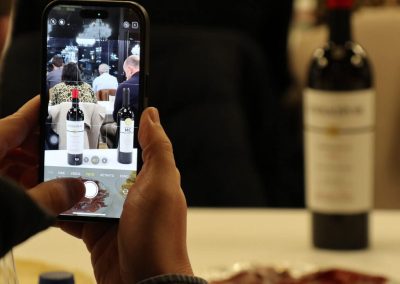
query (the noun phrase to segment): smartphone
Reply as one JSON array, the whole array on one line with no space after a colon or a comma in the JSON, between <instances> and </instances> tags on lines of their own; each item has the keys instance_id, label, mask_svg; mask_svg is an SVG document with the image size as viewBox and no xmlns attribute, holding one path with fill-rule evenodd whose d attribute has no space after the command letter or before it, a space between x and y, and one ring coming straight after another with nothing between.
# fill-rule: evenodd
<instances>
[{"instance_id":1,"label":"smartphone","mask_svg":"<svg viewBox=\"0 0 400 284\"><path fill-rule=\"evenodd\" d=\"M145 9L136 3L124 1L88 1L62 0L50 3L44 10L42 22L41 109L41 133L40 137L41 159L39 174L41 181L70 177L81 179L85 185L85 197L71 209L59 215L59 219L77 221L104 221L119 220L125 199L141 167L141 151L137 138L139 122L146 98L146 86L148 78L148 45L149 21Z\"/></svg>"}]
</instances>

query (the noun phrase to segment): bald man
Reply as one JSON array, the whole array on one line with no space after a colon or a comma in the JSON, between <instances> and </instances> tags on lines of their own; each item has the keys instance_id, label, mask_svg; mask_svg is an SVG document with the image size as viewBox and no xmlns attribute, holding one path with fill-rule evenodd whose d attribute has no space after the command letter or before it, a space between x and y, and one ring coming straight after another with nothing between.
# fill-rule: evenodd
<instances>
[{"instance_id":1,"label":"bald man","mask_svg":"<svg viewBox=\"0 0 400 284\"><path fill-rule=\"evenodd\" d=\"M139 80L140 60L138 56L130 55L124 62L123 67L125 74L127 80L119 85L117 91L115 100L114 105L113 117L115 122L117 122L117 112L121 109L123 101L123 89L127 87L130 91L130 103L136 117L138 108L139 86Z\"/></svg>"}]
</instances>

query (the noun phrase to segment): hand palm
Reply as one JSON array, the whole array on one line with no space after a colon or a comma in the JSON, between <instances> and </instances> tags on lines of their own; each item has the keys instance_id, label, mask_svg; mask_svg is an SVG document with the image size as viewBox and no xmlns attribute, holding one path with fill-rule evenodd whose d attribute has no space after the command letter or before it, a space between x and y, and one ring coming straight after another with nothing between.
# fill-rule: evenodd
<instances>
[{"instance_id":1,"label":"hand palm","mask_svg":"<svg viewBox=\"0 0 400 284\"><path fill-rule=\"evenodd\" d=\"M91 260L96 278L98 283L122 283L119 262L118 239L118 224L114 224L104 223L105 224L93 223L80 224L72 223L67 223L61 222L60 226L63 230L74 236L82 239L85 243L91 255Z\"/></svg>"},{"instance_id":2,"label":"hand palm","mask_svg":"<svg viewBox=\"0 0 400 284\"><path fill-rule=\"evenodd\" d=\"M186 248L186 201L180 186L180 175L176 168L171 144L159 122L158 114L149 109L144 112L140 123L139 134L139 141L142 147L143 167L130 191L125 202L121 218L118 224L100 224L60 223L61 228L72 235L83 239L91 255L95 276L98 283L108 284L125 283L134 283L152 276L166 274L180 274L193 275Z\"/></svg>"}]
</instances>

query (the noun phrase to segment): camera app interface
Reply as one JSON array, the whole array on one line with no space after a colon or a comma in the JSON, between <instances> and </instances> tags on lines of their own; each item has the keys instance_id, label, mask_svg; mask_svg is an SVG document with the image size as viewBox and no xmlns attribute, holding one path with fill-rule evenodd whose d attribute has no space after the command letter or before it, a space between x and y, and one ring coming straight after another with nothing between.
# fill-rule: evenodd
<instances>
[{"instance_id":1,"label":"camera app interface","mask_svg":"<svg viewBox=\"0 0 400 284\"><path fill-rule=\"evenodd\" d=\"M67 177L81 178L86 188L85 197L75 206L61 215L119 218L125 198L135 180L137 171L137 150L134 145L138 109L140 56L140 28L139 18L132 9L124 8L76 6L59 5L52 8L47 17L47 53L46 90L48 97L48 115L46 119L44 180Z\"/></svg>"}]
</instances>

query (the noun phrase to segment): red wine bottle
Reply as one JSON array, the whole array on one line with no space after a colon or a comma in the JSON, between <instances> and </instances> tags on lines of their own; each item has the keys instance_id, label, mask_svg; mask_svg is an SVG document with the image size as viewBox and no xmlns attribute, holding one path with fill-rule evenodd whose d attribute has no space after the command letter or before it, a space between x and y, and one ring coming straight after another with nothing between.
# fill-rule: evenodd
<instances>
[{"instance_id":1,"label":"red wine bottle","mask_svg":"<svg viewBox=\"0 0 400 284\"><path fill-rule=\"evenodd\" d=\"M329 40L325 47L317 49L314 53L310 66L308 78L308 87L305 91L303 103L304 113L306 199L307 205L312 213L312 236L314 246L318 248L343 250L362 249L368 247L368 213L372 207L373 185L373 175L375 96L373 88L371 69L367 56L363 48L352 40L351 33L351 16L352 0L327 0L327 5L329 16Z\"/></svg>"},{"instance_id":2,"label":"red wine bottle","mask_svg":"<svg viewBox=\"0 0 400 284\"><path fill-rule=\"evenodd\" d=\"M132 163L132 157L134 138L134 114L133 110L130 105L130 88L123 88L123 103L121 108L117 114L117 120L119 137L118 142L119 140L118 147L118 162L124 164L128 164Z\"/></svg>"},{"instance_id":3,"label":"red wine bottle","mask_svg":"<svg viewBox=\"0 0 400 284\"><path fill-rule=\"evenodd\" d=\"M67 138L67 143L68 164L73 165L81 165L83 160L84 138L84 115L83 111L79 107L79 89L72 89L72 107L68 111L66 120Z\"/></svg>"}]
</instances>

